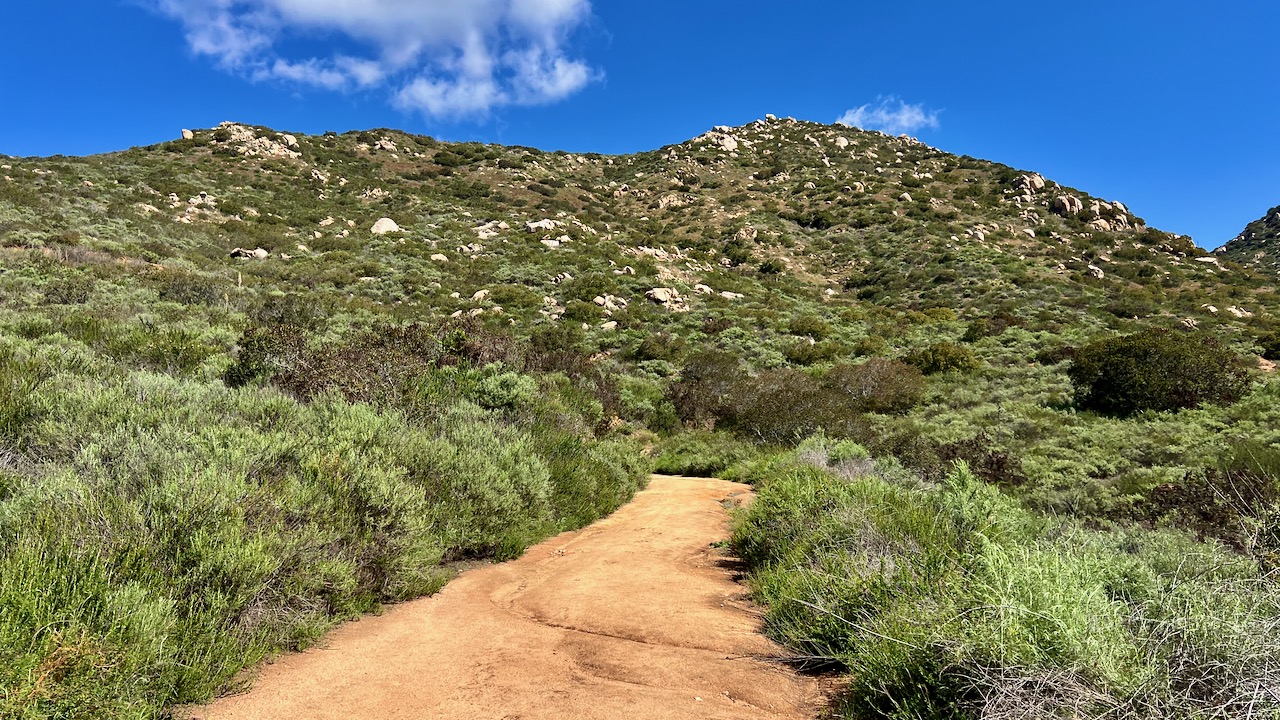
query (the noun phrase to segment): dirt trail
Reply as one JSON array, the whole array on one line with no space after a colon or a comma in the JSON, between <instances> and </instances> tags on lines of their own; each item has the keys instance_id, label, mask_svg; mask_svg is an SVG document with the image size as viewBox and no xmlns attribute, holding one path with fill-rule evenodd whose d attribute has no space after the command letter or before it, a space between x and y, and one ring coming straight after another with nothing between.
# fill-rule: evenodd
<instances>
[{"instance_id":1,"label":"dirt trail","mask_svg":"<svg viewBox=\"0 0 1280 720\"><path fill-rule=\"evenodd\" d=\"M201 720L298 719L384 720L441 718L544 719L795 719L816 717L821 699L818 683L752 657L780 653L780 649L758 633L759 621L722 552L710 544L727 536L725 500L748 496L748 487L723 481L655 476L648 489L614 515L583 530L561 535L531 549L518 560L468 571L433 597L393 607L382 616L366 618L339 628L326 639L323 649L287 656L264 669L251 692L187 711Z\"/></svg>"}]
</instances>

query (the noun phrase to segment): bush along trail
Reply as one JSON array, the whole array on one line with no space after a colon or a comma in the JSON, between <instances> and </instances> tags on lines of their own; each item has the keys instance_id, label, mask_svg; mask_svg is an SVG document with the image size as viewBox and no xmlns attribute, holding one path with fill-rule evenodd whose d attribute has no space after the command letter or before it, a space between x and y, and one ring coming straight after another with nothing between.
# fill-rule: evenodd
<instances>
[{"instance_id":1,"label":"bush along trail","mask_svg":"<svg viewBox=\"0 0 1280 720\"><path fill-rule=\"evenodd\" d=\"M237 388L100 365L82 353L21 344L16 352L0 354L0 431L9 450L0 455L0 718L153 718L173 704L203 701L237 687L236 674L275 652L308 646L334 625L392 602L435 592L448 578L450 561L513 557L541 538L584 525L618 508L641 487L649 471L636 443L602 432L602 410L592 394L560 375L529 376L478 360L482 335L454 329L442 339L424 331L382 334L374 347L358 343L313 352L312 372L286 395L274 387ZM344 360L321 372L316 366L341 352ZM255 361L247 351L236 369Z\"/></svg>"},{"instance_id":2,"label":"bush along trail","mask_svg":"<svg viewBox=\"0 0 1280 720\"><path fill-rule=\"evenodd\" d=\"M924 718L1276 718L1280 712L1280 637L1275 620L1280 609L1280 591L1256 561L1174 531L1104 530L1028 511L960 464L937 484L925 484L897 463L872 460L860 446L819 436L804 442L798 450L760 459L739 471L760 487L760 497L738 518L733 542L750 568L750 583L768 607L768 632L816 665L846 670L850 682L834 705L840 718Z\"/></svg>"},{"instance_id":3,"label":"bush along trail","mask_svg":"<svg viewBox=\"0 0 1280 720\"><path fill-rule=\"evenodd\" d=\"M203 720L483 717L541 720L734 718L740 720L815 718L821 706L818 682L759 659L784 652L757 632L760 620L734 578L729 556L718 545L728 535L726 503L747 497L748 487L723 481L659 476L631 504L582 531L566 533L533 548L518 560L466 572L433 597L393 607L386 614L347 625L328 636L320 649L285 657L264 669L251 692L182 713Z\"/></svg>"}]
</instances>

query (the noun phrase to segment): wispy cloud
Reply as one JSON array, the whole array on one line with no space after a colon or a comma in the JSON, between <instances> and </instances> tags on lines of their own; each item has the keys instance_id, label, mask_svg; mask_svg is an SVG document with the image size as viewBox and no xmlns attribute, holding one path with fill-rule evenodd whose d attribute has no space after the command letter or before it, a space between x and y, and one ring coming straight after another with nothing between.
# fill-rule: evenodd
<instances>
[{"instance_id":1,"label":"wispy cloud","mask_svg":"<svg viewBox=\"0 0 1280 720\"><path fill-rule=\"evenodd\" d=\"M397 106L437 116L481 115L502 106L543 104L562 100L599 78L600 72L568 53L568 37L591 16L590 0L201 0L151 0L158 11L182 23L189 46L195 53L212 58L220 67L258 81L282 81L334 91L346 91L385 88ZM298 38L322 40L340 38L367 50L363 57L351 52L311 57L289 56L281 47L295 47Z\"/></svg>"},{"instance_id":2,"label":"wispy cloud","mask_svg":"<svg viewBox=\"0 0 1280 720\"><path fill-rule=\"evenodd\" d=\"M879 96L874 102L846 111L836 122L840 124L872 130L877 130L893 135L915 133L922 129L935 129L939 128L938 112L926 109L922 104L910 104L895 96Z\"/></svg>"}]
</instances>

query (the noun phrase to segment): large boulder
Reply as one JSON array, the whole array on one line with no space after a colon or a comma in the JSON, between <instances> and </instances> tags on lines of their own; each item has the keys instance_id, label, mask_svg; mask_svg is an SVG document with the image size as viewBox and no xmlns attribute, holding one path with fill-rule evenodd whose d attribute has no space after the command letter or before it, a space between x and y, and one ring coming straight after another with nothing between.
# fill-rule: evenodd
<instances>
[{"instance_id":1,"label":"large boulder","mask_svg":"<svg viewBox=\"0 0 1280 720\"><path fill-rule=\"evenodd\" d=\"M1044 189L1046 185L1044 178L1038 174L1030 174L1019 177L1014 184L1015 189L1023 190L1025 194L1032 195L1039 191Z\"/></svg>"},{"instance_id":2,"label":"large boulder","mask_svg":"<svg viewBox=\"0 0 1280 720\"><path fill-rule=\"evenodd\" d=\"M1052 209L1057 213L1063 215L1079 215L1084 209L1083 203L1079 198L1069 195L1062 195L1055 198L1052 205Z\"/></svg>"},{"instance_id":3,"label":"large boulder","mask_svg":"<svg viewBox=\"0 0 1280 720\"><path fill-rule=\"evenodd\" d=\"M372 234L377 235L385 235L391 233L401 232L402 230L394 220L385 217L378 220L371 229Z\"/></svg>"},{"instance_id":4,"label":"large boulder","mask_svg":"<svg viewBox=\"0 0 1280 720\"><path fill-rule=\"evenodd\" d=\"M646 297L657 303L666 305L681 298L678 291L673 288L660 287L652 289L646 293Z\"/></svg>"}]
</instances>

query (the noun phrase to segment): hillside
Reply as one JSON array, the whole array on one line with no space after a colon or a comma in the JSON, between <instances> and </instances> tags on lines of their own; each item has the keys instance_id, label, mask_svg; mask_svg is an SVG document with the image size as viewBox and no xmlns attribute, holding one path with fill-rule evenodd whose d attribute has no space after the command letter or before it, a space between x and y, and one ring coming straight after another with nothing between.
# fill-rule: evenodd
<instances>
[{"instance_id":1,"label":"hillside","mask_svg":"<svg viewBox=\"0 0 1280 720\"><path fill-rule=\"evenodd\" d=\"M1237 253L1207 254L1185 239L1150 227L1128 207L1030 172L941 151L909 138L771 117L641 154L612 156L440 141L390 130L309 136L228 123L163 144L86 158L0 158L0 540L15 550L0 560L0 688L0 715L25 718L148 716L234 688L236 672L277 650L306 646L336 622L440 587L455 561L512 557L542 537L586 524L627 502L654 464L665 473L737 473L763 491L735 540L771 610L769 632L818 665L887 678L885 687L852 687L849 717L895 717L884 697L911 692L938 717L996 717L992 697L1027 712L1029 688L1070 687L1050 714L1086 697L1130 717L1242 717L1240 707L1278 707L1245 687L1276 687L1274 597L1280 388L1258 356L1276 345L1280 308L1273 275ZM830 618L869 618L883 607L898 613L880 634L907 637L919 654L895 655ZM1115 622L1091 625L1053 598L1087 596ZM1054 620L1039 627L981 610L1008 606ZM917 634L908 597L932 604L930 632ZM1223 593L1239 600L1229 610L1206 610Z\"/></svg>"},{"instance_id":2,"label":"hillside","mask_svg":"<svg viewBox=\"0 0 1280 720\"><path fill-rule=\"evenodd\" d=\"M1265 216L1247 225L1242 233L1215 252L1221 256L1241 264L1263 270L1274 272L1279 265L1272 246L1275 240L1280 237L1280 206L1270 209Z\"/></svg>"}]
</instances>

